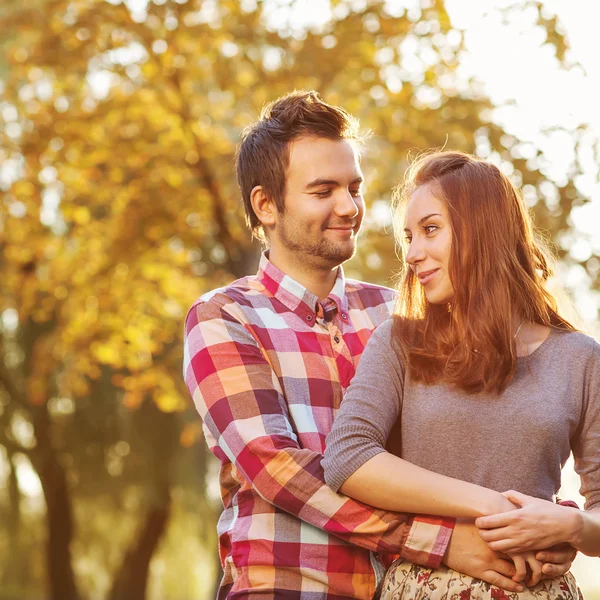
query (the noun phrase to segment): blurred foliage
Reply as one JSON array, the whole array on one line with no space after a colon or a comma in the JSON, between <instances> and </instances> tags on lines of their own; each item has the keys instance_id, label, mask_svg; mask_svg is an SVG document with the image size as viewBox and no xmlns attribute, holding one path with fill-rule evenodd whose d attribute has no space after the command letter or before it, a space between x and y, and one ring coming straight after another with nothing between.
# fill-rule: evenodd
<instances>
[{"instance_id":1,"label":"blurred foliage","mask_svg":"<svg viewBox=\"0 0 600 600\"><path fill-rule=\"evenodd\" d=\"M575 155L571 172L559 183L547 179L547 162L537 146L517 140L500 126L480 83L461 77L462 34L452 28L442 0L418 2L334 1L326 24L305 27L297 17L300 1L156 0L146 6L99 0L23 0L2 5L0 72L0 260L1 267L0 460L6 491L0 498L0 517L7 526L0 534L0 598L102 598L121 599L210 597L217 577L215 517L218 513L215 464L209 457L181 377L181 331L186 310L199 294L255 270L259 249L246 230L233 171L235 145L242 127L254 120L264 103L293 89L318 89L326 100L343 106L375 133L364 160L372 209L358 257L348 266L348 274L384 284L397 265L392 237L386 229L390 190L403 175L409 150L443 146L466 150L497 161L524 189L538 224L556 241L561 255L567 259L571 207L586 202L574 186L579 175L578 145L587 140L584 129L567 133ZM511 10L538 9L547 40L565 69L565 40L554 17L543 12L538 2L519 2ZM597 285L600 262L590 254L583 265ZM34 471L41 480L44 504L36 497Z\"/></svg>"}]
</instances>

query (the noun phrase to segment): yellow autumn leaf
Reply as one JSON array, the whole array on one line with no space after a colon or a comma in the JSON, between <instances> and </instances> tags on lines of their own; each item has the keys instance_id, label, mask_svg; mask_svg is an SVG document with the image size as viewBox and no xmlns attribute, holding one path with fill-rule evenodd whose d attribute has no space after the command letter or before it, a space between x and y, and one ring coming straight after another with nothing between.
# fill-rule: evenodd
<instances>
[{"instance_id":1,"label":"yellow autumn leaf","mask_svg":"<svg viewBox=\"0 0 600 600\"><path fill-rule=\"evenodd\" d=\"M115 362L118 356L115 348L107 344L95 344L92 349L92 353L95 358L102 364L110 364Z\"/></svg>"},{"instance_id":2,"label":"yellow autumn leaf","mask_svg":"<svg viewBox=\"0 0 600 600\"><path fill-rule=\"evenodd\" d=\"M90 222L90 212L88 208L83 206L79 206L74 209L72 213L72 218L74 222L80 225L84 225Z\"/></svg>"},{"instance_id":3,"label":"yellow autumn leaf","mask_svg":"<svg viewBox=\"0 0 600 600\"><path fill-rule=\"evenodd\" d=\"M154 395L155 402L159 409L164 412L173 412L181 410L188 404L183 399L183 398L173 392L159 392Z\"/></svg>"}]
</instances>

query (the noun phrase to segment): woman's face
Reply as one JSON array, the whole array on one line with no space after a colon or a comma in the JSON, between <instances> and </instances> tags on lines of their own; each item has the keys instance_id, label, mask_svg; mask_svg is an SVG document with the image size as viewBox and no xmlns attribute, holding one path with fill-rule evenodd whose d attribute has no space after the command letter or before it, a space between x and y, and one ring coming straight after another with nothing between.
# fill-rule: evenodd
<instances>
[{"instance_id":1,"label":"woman's face","mask_svg":"<svg viewBox=\"0 0 600 600\"><path fill-rule=\"evenodd\" d=\"M452 242L452 230L446 204L432 193L430 183L417 187L411 195L407 205L404 229L408 246L406 260L424 288L425 295L428 301L433 304L440 304L449 303L455 295L448 269Z\"/></svg>"}]
</instances>

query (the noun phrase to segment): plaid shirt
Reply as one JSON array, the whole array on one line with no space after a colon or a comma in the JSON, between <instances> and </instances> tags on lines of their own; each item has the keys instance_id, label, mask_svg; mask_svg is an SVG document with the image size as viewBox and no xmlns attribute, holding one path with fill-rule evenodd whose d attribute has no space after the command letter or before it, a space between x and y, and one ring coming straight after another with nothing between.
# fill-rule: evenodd
<instances>
[{"instance_id":1,"label":"plaid shirt","mask_svg":"<svg viewBox=\"0 0 600 600\"><path fill-rule=\"evenodd\" d=\"M221 461L220 480L224 510L219 521L220 556L224 572L219 598L246 598L250 589L261 598L316 600L348 598L371 599L381 568L371 553L394 553L425 566L439 566L451 535L454 520L431 517L410 518L406 515L378 510L334 492L325 485L321 462L327 435L371 332L389 315L393 301L393 290L344 278L341 267L331 293L323 302L262 257L257 276L242 278L227 287L210 292L194 303L186 319L184 378L203 422L205 436L211 451Z\"/></svg>"}]
</instances>

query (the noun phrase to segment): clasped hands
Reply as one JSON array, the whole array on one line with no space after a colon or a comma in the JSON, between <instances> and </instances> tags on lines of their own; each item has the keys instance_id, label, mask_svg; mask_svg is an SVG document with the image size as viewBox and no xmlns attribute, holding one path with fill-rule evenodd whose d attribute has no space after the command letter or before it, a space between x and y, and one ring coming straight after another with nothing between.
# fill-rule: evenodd
<instances>
[{"instance_id":1,"label":"clasped hands","mask_svg":"<svg viewBox=\"0 0 600 600\"><path fill-rule=\"evenodd\" d=\"M512 510L478 518L475 523L481 537L493 551L509 555L515 564L516 574L512 577L516 581L524 581L528 565L530 572L526 580L527 585L536 585L544 575L553 577L566 572L559 565L541 564L551 558L556 559L553 553L539 549L559 549L571 556L564 566L570 566L577 552L569 545L576 535L578 510L536 498L511 490L502 495L516 507Z\"/></svg>"},{"instance_id":2,"label":"clasped hands","mask_svg":"<svg viewBox=\"0 0 600 600\"><path fill-rule=\"evenodd\" d=\"M443 561L448 567L512 592L523 591L523 583L533 587L543 578L553 578L568 572L576 555L576 550L564 540L572 539L559 524L564 522L564 513L557 514L555 510L562 511L566 508L510 491L506 493L494 513L489 516L477 518L474 525L472 520L458 519Z\"/></svg>"}]
</instances>

